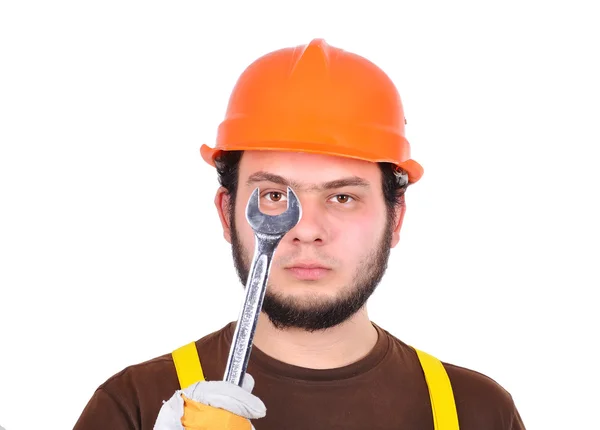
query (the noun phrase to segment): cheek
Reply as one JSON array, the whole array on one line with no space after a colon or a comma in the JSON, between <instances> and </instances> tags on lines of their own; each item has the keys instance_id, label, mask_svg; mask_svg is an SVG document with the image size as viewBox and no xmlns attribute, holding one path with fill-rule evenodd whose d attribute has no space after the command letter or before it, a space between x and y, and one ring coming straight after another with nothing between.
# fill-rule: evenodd
<instances>
[{"instance_id":1,"label":"cheek","mask_svg":"<svg viewBox=\"0 0 600 430\"><path fill-rule=\"evenodd\" d=\"M245 217L245 212L239 210L238 208L235 215L235 225L239 241L246 250L254 250L254 239L255 241L254 233L252 229L248 223Z\"/></svg>"},{"instance_id":2,"label":"cheek","mask_svg":"<svg viewBox=\"0 0 600 430\"><path fill-rule=\"evenodd\" d=\"M364 213L353 216L344 221L339 219L333 226L335 233L337 247L342 249L347 253L351 250L356 250L353 254L361 255L361 250L366 248L370 249L373 245L377 243L382 234L383 229L385 225L385 217L373 211L366 211Z\"/></svg>"}]
</instances>

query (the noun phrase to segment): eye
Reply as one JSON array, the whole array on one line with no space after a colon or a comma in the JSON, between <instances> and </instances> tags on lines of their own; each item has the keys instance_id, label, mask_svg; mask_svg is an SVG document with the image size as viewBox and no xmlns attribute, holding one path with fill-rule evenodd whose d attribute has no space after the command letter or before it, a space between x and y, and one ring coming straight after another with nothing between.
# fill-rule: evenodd
<instances>
[{"instance_id":1,"label":"eye","mask_svg":"<svg viewBox=\"0 0 600 430\"><path fill-rule=\"evenodd\" d=\"M268 200L272 202L277 202L284 201L287 197L288 196L284 193L275 191L270 192L266 193L264 197Z\"/></svg>"},{"instance_id":2,"label":"eye","mask_svg":"<svg viewBox=\"0 0 600 430\"><path fill-rule=\"evenodd\" d=\"M337 202L338 203L345 204L354 199L348 195L343 194L339 194L333 197Z\"/></svg>"}]
</instances>

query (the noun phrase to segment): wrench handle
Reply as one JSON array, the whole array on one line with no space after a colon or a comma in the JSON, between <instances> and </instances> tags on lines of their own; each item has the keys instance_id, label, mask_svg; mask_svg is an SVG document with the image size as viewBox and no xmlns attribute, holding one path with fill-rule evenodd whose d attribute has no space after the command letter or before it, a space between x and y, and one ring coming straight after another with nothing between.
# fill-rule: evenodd
<instances>
[{"instance_id":1,"label":"wrench handle","mask_svg":"<svg viewBox=\"0 0 600 430\"><path fill-rule=\"evenodd\" d=\"M246 285L244 302L240 312L234 333L224 376L224 380L242 387L242 385L251 352L255 330L262 307L274 252L281 237L263 237L256 236L256 246Z\"/></svg>"}]
</instances>

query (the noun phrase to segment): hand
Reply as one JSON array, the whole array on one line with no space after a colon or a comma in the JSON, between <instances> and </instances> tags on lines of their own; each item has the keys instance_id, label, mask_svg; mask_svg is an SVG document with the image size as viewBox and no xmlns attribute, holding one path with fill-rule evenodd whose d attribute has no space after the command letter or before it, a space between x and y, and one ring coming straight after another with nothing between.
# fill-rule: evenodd
<instances>
[{"instance_id":1,"label":"hand","mask_svg":"<svg viewBox=\"0 0 600 430\"><path fill-rule=\"evenodd\" d=\"M254 386L254 380L251 375L246 373L242 387L225 381L200 381L183 390L179 390L161 407L153 430L208 430L212 429L233 430L255 430L250 420L266 416L266 407L260 399L251 393Z\"/></svg>"}]
</instances>

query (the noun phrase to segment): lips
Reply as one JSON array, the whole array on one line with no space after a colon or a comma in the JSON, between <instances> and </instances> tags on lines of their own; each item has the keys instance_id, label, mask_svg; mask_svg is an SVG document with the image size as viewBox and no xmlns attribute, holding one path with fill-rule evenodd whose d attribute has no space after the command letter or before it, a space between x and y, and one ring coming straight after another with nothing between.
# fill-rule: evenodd
<instances>
[{"instance_id":1,"label":"lips","mask_svg":"<svg viewBox=\"0 0 600 430\"><path fill-rule=\"evenodd\" d=\"M331 269L319 263L315 262L299 262L291 265L285 268L286 272L290 273L293 277L299 280L310 280L312 281L321 279L325 277L329 273Z\"/></svg>"},{"instance_id":2,"label":"lips","mask_svg":"<svg viewBox=\"0 0 600 430\"><path fill-rule=\"evenodd\" d=\"M328 268L320 264L316 263L298 263L291 265L287 268L292 268L311 269L315 269L319 268L324 269L328 269Z\"/></svg>"}]
</instances>

